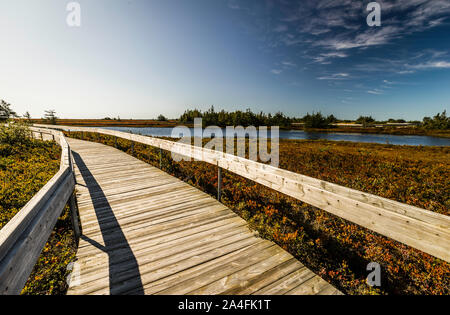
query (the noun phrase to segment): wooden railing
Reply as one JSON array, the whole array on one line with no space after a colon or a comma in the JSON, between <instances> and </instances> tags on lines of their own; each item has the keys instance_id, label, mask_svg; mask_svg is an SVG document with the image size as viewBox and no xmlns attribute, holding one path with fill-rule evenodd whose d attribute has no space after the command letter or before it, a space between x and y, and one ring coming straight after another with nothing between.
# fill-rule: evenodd
<instances>
[{"instance_id":1,"label":"wooden railing","mask_svg":"<svg viewBox=\"0 0 450 315\"><path fill-rule=\"evenodd\" d=\"M321 209L376 232L446 261L450 263L450 217L423 209L345 187L260 163L236 156L221 152L157 138L98 128L94 128L59 126L39 126L77 132L92 132L116 137L148 145L212 164L248 179Z\"/></svg>"},{"instance_id":2,"label":"wooden railing","mask_svg":"<svg viewBox=\"0 0 450 315\"><path fill-rule=\"evenodd\" d=\"M48 129L36 128L31 127L30 130L34 136L38 134L47 134L60 144L62 152L61 157L60 170L0 231L0 294L20 294L40 254L67 202L70 201L72 216L72 222L74 226L76 237L80 234L76 212L76 207L73 195L75 183L71 153L70 148L62 132Z\"/></svg>"}]
</instances>

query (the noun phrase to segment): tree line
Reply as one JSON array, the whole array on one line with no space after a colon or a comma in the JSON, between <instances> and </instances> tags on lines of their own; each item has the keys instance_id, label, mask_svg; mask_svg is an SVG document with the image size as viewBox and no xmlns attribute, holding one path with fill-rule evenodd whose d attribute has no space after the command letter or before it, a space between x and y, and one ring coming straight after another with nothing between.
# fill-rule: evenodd
<instances>
[{"instance_id":1,"label":"tree line","mask_svg":"<svg viewBox=\"0 0 450 315\"><path fill-rule=\"evenodd\" d=\"M307 113L304 117L289 117L279 111L274 115L261 112L255 113L249 109L242 111L239 110L230 112L224 110L216 111L213 106L204 112L197 109L187 110L177 119L182 123L193 123L195 118L202 118L204 127L213 125L221 127L242 125L240 126L279 126L285 128L291 127L296 123L302 123L305 128L327 129L335 127L333 124L340 122L353 122L360 124L365 128L378 123L406 123L405 119L390 119L386 121L377 121L371 116L359 116L356 121L346 120L341 120L332 115L325 116L320 112ZM418 121L410 121L410 123L416 123L428 129L450 129L450 117L447 117L445 110L432 118L426 116L422 122Z\"/></svg>"},{"instance_id":2,"label":"tree line","mask_svg":"<svg viewBox=\"0 0 450 315\"><path fill-rule=\"evenodd\" d=\"M23 118L29 121L31 120L31 116L29 112L28 111L20 117L11 107L11 104L3 100L0 100L0 122L3 122L11 118ZM46 110L44 113L44 117L40 118L42 119L44 123L51 124L56 124L58 118L56 115L56 111L54 110Z\"/></svg>"},{"instance_id":3,"label":"tree line","mask_svg":"<svg viewBox=\"0 0 450 315\"><path fill-rule=\"evenodd\" d=\"M216 112L213 106L211 108L203 112L197 109L191 110L186 110L179 118L180 123L193 123L195 118L202 118L204 126L209 126L213 125L221 127L232 126L272 126L276 125L282 127L289 127L293 120L280 112L278 112L274 115L261 112L255 113L248 109L245 111L239 111L230 112L223 110Z\"/></svg>"},{"instance_id":4,"label":"tree line","mask_svg":"<svg viewBox=\"0 0 450 315\"><path fill-rule=\"evenodd\" d=\"M186 110L178 119L180 123L193 123L195 118L202 118L203 126L211 126L213 125L221 127L232 126L279 126L282 128L290 128L296 123L301 123L306 128L315 129L322 129L333 128L335 123L340 122L354 122L349 120L341 120L332 115L325 116L320 112L307 113L304 117L290 117L280 112L274 114L261 112L255 113L249 109L243 111L239 110L230 112L224 110L216 111L213 105L208 110L204 111L196 109L190 110ZM441 112L432 117L424 117L422 121L413 121L428 129L446 130L450 129L450 117L447 117L446 111ZM18 118L19 116L6 101L0 99L0 122L12 118ZM390 119L386 121L377 121L371 116L360 116L355 122L365 127L378 123L405 123L406 121L402 119ZM56 124L58 118L56 114L55 110L46 110L42 119L44 123L51 124ZM156 120L163 121L169 120L164 116L160 114ZM28 120L32 120L28 111L22 117Z\"/></svg>"}]
</instances>

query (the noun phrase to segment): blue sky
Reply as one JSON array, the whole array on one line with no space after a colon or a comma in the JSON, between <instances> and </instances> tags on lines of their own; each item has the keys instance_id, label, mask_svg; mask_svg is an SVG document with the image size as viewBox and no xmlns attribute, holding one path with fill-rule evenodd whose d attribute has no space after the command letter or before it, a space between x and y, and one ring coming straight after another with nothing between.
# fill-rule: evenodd
<instances>
[{"instance_id":1,"label":"blue sky","mask_svg":"<svg viewBox=\"0 0 450 315\"><path fill-rule=\"evenodd\" d=\"M81 7L81 27L69 27L66 22L68 0L0 0L0 97L11 103L16 111L21 114L28 110L33 117L41 117L45 109L55 109L61 118L101 118L106 117L137 118L154 118L161 114L177 118L185 109L194 107L204 109L214 105L216 109L236 110L250 108L255 111L275 112L281 111L289 115L302 116L308 112L319 111L346 119L356 118L360 115L371 115L378 119L401 118L416 120L450 108L450 0L381 0L381 27L369 27L366 22L368 1L351 0L133 0L79 0Z\"/></svg>"}]
</instances>

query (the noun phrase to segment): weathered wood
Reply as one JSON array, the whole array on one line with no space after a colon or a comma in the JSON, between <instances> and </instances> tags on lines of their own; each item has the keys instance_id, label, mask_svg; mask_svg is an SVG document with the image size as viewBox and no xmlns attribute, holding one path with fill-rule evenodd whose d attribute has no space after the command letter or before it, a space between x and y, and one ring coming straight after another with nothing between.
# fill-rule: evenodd
<instances>
[{"instance_id":1,"label":"weathered wood","mask_svg":"<svg viewBox=\"0 0 450 315\"><path fill-rule=\"evenodd\" d=\"M248 228L246 222L217 200L187 184L121 151L101 144L69 139L75 158L75 172L77 180L77 198L83 231L77 253L76 272L72 273L69 294L199 294L218 293L240 286L245 286L245 282L271 269L281 265L287 260L296 260L288 253L273 243L256 237ZM112 156L113 166L110 170L103 163L106 156ZM294 270L305 268L298 260ZM337 290L320 278L324 287L331 286L331 291ZM234 279L222 286L226 279ZM117 163L118 159L127 163ZM273 278L268 284L278 280ZM239 277L246 280L239 282Z\"/></svg>"},{"instance_id":2,"label":"weathered wood","mask_svg":"<svg viewBox=\"0 0 450 315\"><path fill-rule=\"evenodd\" d=\"M26 282L39 256L53 229L56 222L73 191L74 183L73 175L67 175L51 197L39 211L26 228L15 241L10 249L0 262L0 294L19 294Z\"/></svg>"},{"instance_id":3,"label":"weathered wood","mask_svg":"<svg viewBox=\"0 0 450 315\"><path fill-rule=\"evenodd\" d=\"M220 201L221 201L221 197L222 183L222 171L220 167L218 167L218 175L217 192L217 200Z\"/></svg>"},{"instance_id":4,"label":"weathered wood","mask_svg":"<svg viewBox=\"0 0 450 315\"><path fill-rule=\"evenodd\" d=\"M364 227L444 260L450 263L450 217L430 211L338 185L260 163L225 153L156 138L97 128L59 127L65 130L93 132L112 136L153 146L168 151L212 164L239 175L294 198L307 203Z\"/></svg>"},{"instance_id":5,"label":"weathered wood","mask_svg":"<svg viewBox=\"0 0 450 315\"><path fill-rule=\"evenodd\" d=\"M61 132L47 129L33 128L29 131L39 133L43 140L43 134L51 135L53 140L59 139L62 150L60 167L60 171L14 216L0 231L0 294L19 294L26 282L48 238L52 231L57 220L73 192L75 185L75 179L73 175L70 159L70 149Z\"/></svg>"},{"instance_id":6,"label":"weathered wood","mask_svg":"<svg viewBox=\"0 0 450 315\"><path fill-rule=\"evenodd\" d=\"M77 204L75 196L72 193L72 195L69 199L69 203L71 214L71 221L74 232L75 241L78 242L79 238L81 235L81 233L79 225L79 217Z\"/></svg>"}]
</instances>

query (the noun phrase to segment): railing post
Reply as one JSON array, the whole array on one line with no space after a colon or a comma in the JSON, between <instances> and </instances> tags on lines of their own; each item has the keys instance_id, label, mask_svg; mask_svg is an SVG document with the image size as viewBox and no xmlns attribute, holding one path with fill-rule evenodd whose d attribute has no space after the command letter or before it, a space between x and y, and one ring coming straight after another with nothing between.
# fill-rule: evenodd
<instances>
[{"instance_id":1,"label":"railing post","mask_svg":"<svg viewBox=\"0 0 450 315\"><path fill-rule=\"evenodd\" d=\"M78 240L81 235L79 224L78 209L76 201L74 194L73 193L69 199L69 205L71 213L71 219L72 225L74 232L75 240L78 244Z\"/></svg>"},{"instance_id":2,"label":"railing post","mask_svg":"<svg viewBox=\"0 0 450 315\"><path fill-rule=\"evenodd\" d=\"M160 166L161 171L162 169L162 150L163 149L159 148L159 154Z\"/></svg>"},{"instance_id":3,"label":"railing post","mask_svg":"<svg viewBox=\"0 0 450 315\"><path fill-rule=\"evenodd\" d=\"M218 176L217 193L217 200L220 201L221 201L221 197L222 183L222 174L221 167L218 166Z\"/></svg>"},{"instance_id":4,"label":"railing post","mask_svg":"<svg viewBox=\"0 0 450 315\"><path fill-rule=\"evenodd\" d=\"M43 140L43 133L42 132L38 132L40 133L41 140Z\"/></svg>"},{"instance_id":5,"label":"railing post","mask_svg":"<svg viewBox=\"0 0 450 315\"><path fill-rule=\"evenodd\" d=\"M116 149L117 147L117 137L115 137L115 144L114 145Z\"/></svg>"},{"instance_id":6,"label":"railing post","mask_svg":"<svg viewBox=\"0 0 450 315\"><path fill-rule=\"evenodd\" d=\"M134 153L134 142L131 142L131 154L133 157Z\"/></svg>"}]
</instances>

